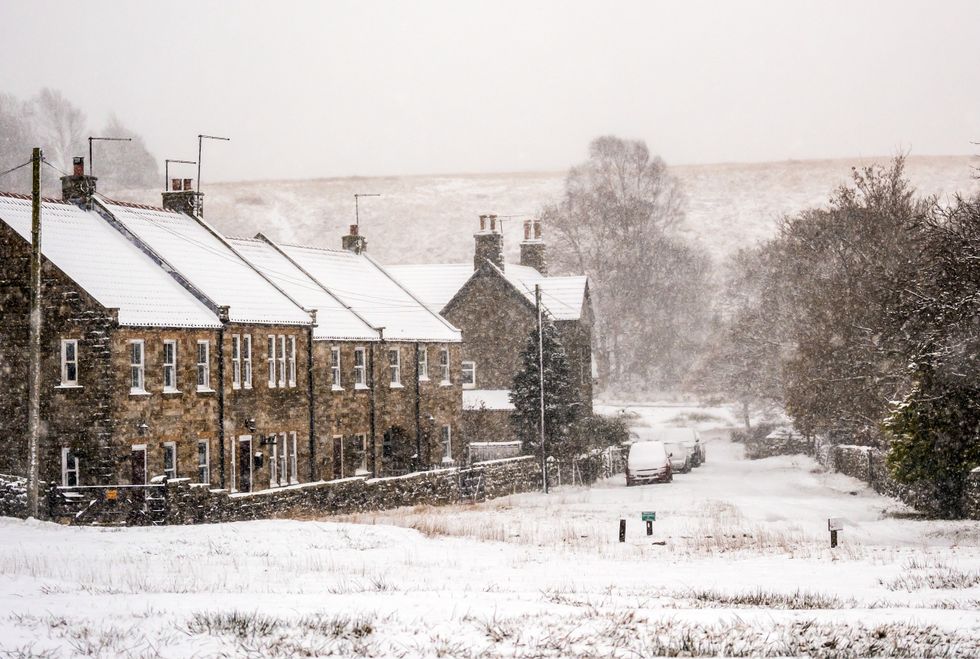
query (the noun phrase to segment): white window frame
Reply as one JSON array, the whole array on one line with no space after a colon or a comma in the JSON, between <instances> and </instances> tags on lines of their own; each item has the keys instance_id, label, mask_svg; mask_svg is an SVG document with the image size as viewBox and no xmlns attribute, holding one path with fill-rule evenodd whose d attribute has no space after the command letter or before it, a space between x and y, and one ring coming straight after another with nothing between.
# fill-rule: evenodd
<instances>
[{"instance_id":1,"label":"white window frame","mask_svg":"<svg viewBox=\"0 0 980 659\"><path fill-rule=\"evenodd\" d=\"M295 336L290 335L288 338L288 345L289 349L288 356L288 377L289 387L294 388L297 384L297 342Z\"/></svg>"},{"instance_id":2,"label":"white window frame","mask_svg":"<svg viewBox=\"0 0 980 659\"><path fill-rule=\"evenodd\" d=\"M331 389L337 391L343 389L342 384L341 361L341 347L331 347Z\"/></svg>"},{"instance_id":3,"label":"white window frame","mask_svg":"<svg viewBox=\"0 0 980 659\"><path fill-rule=\"evenodd\" d=\"M362 459L356 473L363 474L368 474L368 437L367 433L355 433L355 438L359 440L361 445Z\"/></svg>"},{"instance_id":4,"label":"white window frame","mask_svg":"<svg viewBox=\"0 0 980 659\"><path fill-rule=\"evenodd\" d=\"M476 366L475 361L468 360L462 361L461 372L461 377L462 387L465 389L476 389ZM469 371L471 376L471 381L467 383L467 371Z\"/></svg>"},{"instance_id":5,"label":"white window frame","mask_svg":"<svg viewBox=\"0 0 980 659\"><path fill-rule=\"evenodd\" d=\"M286 377L286 363L287 359L286 354L286 335L278 335L278 354L277 359L279 372L278 373L278 388L285 388L287 384Z\"/></svg>"},{"instance_id":6,"label":"white window frame","mask_svg":"<svg viewBox=\"0 0 980 659\"><path fill-rule=\"evenodd\" d=\"M78 339L62 339L60 348L61 354L61 387L78 387L79 371ZM74 358L70 360L67 353L69 345L73 347ZM74 378L70 378L68 372L69 366L74 366Z\"/></svg>"},{"instance_id":7,"label":"white window frame","mask_svg":"<svg viewBox=\"0 0 980 659\"><path fill-rule=\"evenodd\" d=\"M241 336L234 333L231 337L231 351L232 373L232 389L240 389L242 385L241 342Z\"/></svg>"},{"instance_id":8,"label":"white window frame","mask_svg":"<svg viewBox=\"0 0 980 659\"><path fill-rule=\"evenodd\" d=\"M367 381L366 354L366 349L363 347L356 347L354 351L354 383L355 389L368 389Z\"/></svg>"},{"instance_id":9,"label":"white window frame","mask_svg":"<svg viewBox=\"0 0 980 659\"><path fill-rule=\"evenodd\" d=\"M429 381L428 372L428 360L427 355L428 353L426 344L419 344L417 352L417 361L418 381Z\"/></svg>"},{"instance_id":10,"label":"white window frame","mask_svg":"<svg viewBox=\"0 0 980 659\"><path fill-rule=\"evenodd\" d=\"M163 391L167 393L178 392L177 379L177 354L178 348L177 341L172 339L163 340ZM167 348L171 346L171 361L168 362ZM170 375L170 384L168 384L168 371Z\"/></svg>"},{"instance_id":11,"label":"white window frame","mask_svg":"<svg viewBox=\"0 0 980 659\"><path fill-rule=\"evenodd\" d=\"M276 346L277 344L275 335L271 334L267 336L267 350L268 380L268 388L276 388Z\"/></svg>"},{"instance_id":12,"label":"white window frame","mask_svg":"<svg viewBox=\"0 0 980 659\"><path fill-rule=\"evenodd\" d=\"M390 386L396 388L402 387L401 378L400 353L400 348L388 348L388 355L390 382Z\"/></svg>"},{"instance_id":13,"label":"white window frame","mask_svg":"<svg viewBox=\"0 0 980 659\"><path fill-rule=\"evenodd\" d=\"M67 447L62 447L62 485L68 487L72 487L80 485L80 460L71 448ZM69 482L69 475L74 474L75 484L71 485Z\"/></svg>"},{"instance_id":14,"label":"white window frame","mask_svg":"<svg viewBox=\"0 0 980 659\"><path fill-rule=\"evenodd\" d=\"M278 437L276 443L272 445L271 457L269 462L270 466L270 487L273 488L278 487L282 485L280 478L280 467L279 463L280 455Z\"/></svg>"},{"instance_id":15,"label":"white window frame","mask_svg":"<svg viewBox=\"0 0 980 659\"><path fill-rule=\"evenodd\" d=\"M210 442L206 439L198 439L197 444L197 458L198 466L197 470L199 482L202 483L210 484ZM202 445L204 448L203 463L201 460L201 449ZM203 480L202 478L203 471Z\"/></svg>"},{"instance_id":16,"label":"white window frame","mask_svg":"<svg viewBox=\"0 0 980 659\"><path fill-rule=\"evenodd\" d=\"M196 357L197 361L196 367L197 377L197 391L212 391L210 384L210 340L198 340L197 343ZM201 347L204 346L204 361L201 360Z\"/></svg>"},{"instance_id":17,"label":"white window frame","mask_svg":"<svg viewBox=\"0 0 980 659\"><path fill-rule=\"evenodd\" d=\"M444 347L440 349L440 360L441 380L440 384L445 385L451 384L450 361L449 349Z\"/></svg>"},{"instance_id":18,"label":"white window frame","mask_svg":"<svg viewBox=\"0 0 980 659\"><path fill-rule=\"evenodd\" d=\"M242 385L244 389L252 389L252 378L253 374L252 365L252 337L249 333L242 335L242 364L243 370Z\"/></svg>"},{"instance_id":19,"label":"white window frame","mask_svg":"<svg viewBox=\"0 0 980 659\"><path fill-rule=\"evenodd\" d=\"M289 451L288 455L289 467L289 482L293 484L299 483L298 474L297 436L297 433L294 431L289 433Z\"/></svg>"},{"instance_id":20,"label":"white window frame","mask_svg":"<svg viewBox=\"0 0 980 659\"><path fill-rule=\"evenodd\" d=\"M131 380L130 393L142 394L146 393L145 384L145 347L144 340L140 339L134 339L129 341L130 353L130 370ZM139 351L139 362L134 362L134 350L138 345Z\"/></svg>"},{"instance_id":21,"label":"white window frame","mask_svg":"<svg viewBox=\"0 0 980 659\"><path fill-rule=\"evenodd\" d=\"M444 453L442 459L443 463L451 462L453 461L452 454L452 430L451 425L442 425L442 441L444 449Z\"/></svg>"},{"instance_id":22,"label":"white window frame","mask_svg":"<svg viewBox=\"0 0 980 659\"><path fill-rule=\"evenodd\" d=\"M163 442L163 467L164 465L163 473L168 479L177 478L178 474L177 446L175 442ZM168 470L167 467L167 458L168 450L172 452L173 462L172 469ZM171 476L168 472L172 471L173 475Z\"/></svg>"}]
</instances>

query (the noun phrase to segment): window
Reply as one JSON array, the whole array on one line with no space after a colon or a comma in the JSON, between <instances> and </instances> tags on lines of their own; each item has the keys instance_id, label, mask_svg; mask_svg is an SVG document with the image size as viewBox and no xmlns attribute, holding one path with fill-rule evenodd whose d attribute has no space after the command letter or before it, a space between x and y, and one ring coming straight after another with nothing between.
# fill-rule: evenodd
<instances>
[{"instance_id":1,"label":"window","mask_svg":"<svg viewBox=\"0 0 980 659\"><path fill-rule=\"evenodd\" d=\"M283 335L278 335L278 342L279 347L278 360L279 370L278 379L278 385L281 389L286 386L286 337Z\"/></svg>"},{"instance_id":2,"label":"window","mask_svg":"<svg viewBox=\"0 0 980 659\"><path fill-rule=\"evenodd\" d=\"M73 487L80 485L80 469L78 456L73 449L67 448L62 448L62 482L63 486Z\"/></svg>"},{"instance_id":3,"label":"window","mask_svg":"<svg viewBox=\"0 0 980 659\"><path fill-rule=\"evenodd\" d=\"M231 353L232 369L232 385L233 389L240 389L242 378L241 359L241 337L238 335L232 335Z\"/></svg>"},{"instance_id":4,"label":"window","mask_svg":"<svg viewBox=\"0 0 980 659\"><path fill-rule=\"evenodd\" d=\"M463 388L475 388L476 384L476 371L475 362L471 361L463 361L461 373L462 377L462 384Z\"/></svg>"},{"instance_id":5,"label":"window","mask_svg":"<svg viewBox=\"0 0 980 659\"><path fill-rule=\"evenodd\" d=\"M242 357L243 377L243 387L247 389L252 389L252 342L251 335L242 335L242 348L241 353Z\"/></svg>"},{"instance_id":6,"label":"window","mask_svg":"<svg viewBox=\"0 0 980 659\"><path fill-rule=\"evenodd\" d=\"M173 479L177 477L177 461L176 444L173 442L167 442L163 444L164 474L168 479Z\"/></svg>"},{"instance_id":7,"label":"window","mask_svg":"<svg viewBox=\"0 0 980 659\"><path fill-rule=\"evenodd\" d=\"M396 348L388 351L389 358L390 380L391 385L396 386L401 386L400 373L400 350Z\"/></svg>"},{"instance_id":8,"label":"window","mask_svg":"<svg viewBox=\"0 0 980 659\"><path fill-rule=\"evenodd\" d=\"M267 348L268 376L268 385L271 389L276 386L276 341L274 335L269 335L268 338Z\"/></svg>"},{"instance_id":9,"label":"window","mask_svg":"<svg viewBox=\"0 0 980 659\"><path fill-rule=\"evenodd\" d=\"M342 389L341 376L341 352L339 347L333 347L331 350L331 373L332 389Z\"/></svg>"},{"instance_id":10,"label":"window","mask_svg":"<svg viewBox=\"0 0 980 659\"><path fill-rule=\"evenodd\" d=\"M197 445L198 465L198 482L203 483L210 483L209 456L209 444L207 440L199 440Z\"/></svg>"},{"instance_id":11,"label":"window","mask_svg":"<svg viewBox=\"0 0 980 659\"><path fill-rule=\"evenodd\" d=\"M78 339L61 340L61 386L67 387L78 386Z\"/></svg>"},{"instance_id":12,"label":"window","mask_svg":"<svg viewBox=\"0 0 980 659\"><path fill-rule=\"evenodd\" d=\"M297 382L297 371L296 348L296 340L295 336L288 336L288 346L289 350L288 355L288 382L290 387L295 387Z\"/></svg>"},{"instance_id":13,"label":"window","mask_svg":"<svg viewBox=\"0 0 980 659\"><path fill-rule=\"evenodd\" d=\"M450 384L449 352L448 348L442 348L440 351L440 360L441 382L443 384Z\"/></svg>"},{"instance_id":14,"label":"window","mask_svg":"<svg viewBox=\"0 0 980 659\"><path fill-rule=\"evenodd\" d=\"M289 435L289 478L291 483L298 483L298 470L297 447L297 433L292 431Z\"/></svg>"},{"instance_id":15,"label":"window","mask_svg":"<svg viewBox=\"0 0 980 659\"><path fill-rule=\"evenodd\" d=\"M176 370L176 359L177 343L173 340L165 340L163 343L163 370L164 392L173 392L177 391Z\"/></svg>"},{"instance_id":16,"label":"window","mask_svg":"<svg viewBox=\"0 0 980 659\"><path fill-rule=\"evenodd\" d=\"M364 348L355 348L354 355L354 376L355 388L367 388L366 377L366 357Z\"/></svg>"},{"instance_id":17,"label":"window","mask_svg":"<svg viewBox=\"0 0 980 659\"><path fill-rule=\"evenodd\" d=\"M145 393L145 385L144 344L142 340L135 340L130 341L131 385L131 393Z\"/></svg>"},{"instance_id":18,"label":"window","mask_svg":"<svg viewBox=\"0 0 980 659\"><path fill-rule=\"evenodd\" d=\"M428 381L428 376L427 349L425 345L419 345L417 354L418 374L418 379L421 381Z\"/></svg>"},{"instance_id":19,"label":"window","mask_svg":"<svg viewBox=\"0 0 980 659\"><path fill-rule=\"evenodd\" d=\"M444 425L442 429L443 457L443 462L452 462L451 428L449 425Z\"/></svg>"},{"instance_id":20,"label":"window","mask_svg":"<svg viewBox=\"0 0 980 659\"><path fill-rule=\"evenodd\" d=\"M282 485L281 476L285 472L284 459L282 465L280 465L280 458L284 455L284 449L280 449L280 445L283 441L280 436L274 436L276 440L271 449L272 453L271 458L269 463L270 467L270 487L277 487Z\"/></svg>"},{"instance_id":21,"label":"window","mask_svg":"<svg viewBox=\"0 0 980 659\"><path fill-rule=\"evenodd\" d=\"M357 471L359 473L368 473L368 452L369 454L368 445L367 434L363 433L355 434L355 438L360 447L361 453L361 461Z\"/></svg>"},{"instance_id":22,"label":"window","mask_svg":"<svg viewBox=\"0 0 980 659\"><path fill-rule=\"evenodd\" d=\"M209 349L209 342L205 340L197 342L197 387L199 391L206 391L210 390L210 372Z\"/></svg>"}]
</instances>

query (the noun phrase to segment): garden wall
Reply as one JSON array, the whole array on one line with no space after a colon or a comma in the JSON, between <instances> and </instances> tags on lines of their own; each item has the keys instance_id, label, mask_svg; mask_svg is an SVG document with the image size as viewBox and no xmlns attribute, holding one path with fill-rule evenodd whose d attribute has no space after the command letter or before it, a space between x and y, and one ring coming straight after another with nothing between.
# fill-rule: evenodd
<instances>
[{"instance_id":1,"label":"garden wall","mask_svg":"<svg viewBox=\"0 0 980 659\"><path fill-rule=\"evenodd\" d=\"M533 456L480 463L467 468L451 468L376 479L353 478L297 485L251 493L231 493L189 483L187 479L174 479L162 484L148 486L142 491L131 488L57 488L51 510L52 518L69 523L84 524L190 524L276 518L291 518L360 512L426 504L439 505L482 500L541 488L540 468ZM159 506L146 504L151 501L161 501Z\"/></svg>"}]
</instances>

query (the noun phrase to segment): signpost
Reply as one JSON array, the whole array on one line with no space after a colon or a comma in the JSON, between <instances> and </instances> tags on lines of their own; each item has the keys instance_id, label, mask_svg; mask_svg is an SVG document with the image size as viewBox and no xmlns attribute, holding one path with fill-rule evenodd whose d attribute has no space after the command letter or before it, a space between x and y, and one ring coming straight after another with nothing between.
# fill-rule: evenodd
<instances>
[{"instance_id":1,"label":"signpost","mask_svg":"<svg viewBox=\"0 0 980 659\"><path fill-rule=\"evenodd\" d=\"M641 514L641 520L646 523L646 531L648 536L652 536L653 532L652 524L656 519L656 511L643 511Z\"/></svg>"},{"instance_id":2,"label":"signpost","mask_svg":"<svg viewBox=\"0 0 980 659\"><path fill-rule=\"evenodd\" d=\"M838 543L838 531L843 530L843 524L840 518L828 518L828 529L830 533L830 544L831 548L836 548Z\"/></svg>"},{"instance_id":3,"label":"signpost","mask_svg":"<svg viewBox=\"0 0 980 659\"><path fill-rule=\"evenodd\" d=\"M626 519L620 519L619 532L619 540L621 543L625 542L626 530Z\"/></svg>"}]
</instances>

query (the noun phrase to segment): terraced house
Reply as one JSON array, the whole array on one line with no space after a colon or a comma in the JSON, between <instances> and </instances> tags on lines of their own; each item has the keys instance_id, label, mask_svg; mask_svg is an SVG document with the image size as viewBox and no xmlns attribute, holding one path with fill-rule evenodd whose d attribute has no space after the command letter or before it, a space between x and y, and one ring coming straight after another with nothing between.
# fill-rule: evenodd
<instances>
[{"instance_id":1,"label":"terraced house","mask_svg":"<svg viewBox=\"0 0 980 659\"><path fill-rule=\"evenodd\" d=\"M462 399L460 332L418 300L364 253L363 239L346 237L344 250L322 250L276 244L262 237L252 240L228 239L200 218L202 196L190 188L164 194L162 208L116 202L95 194L95 178L85 175L79 158L74 175L63 178L63 200L45 200L42 210L44 271L43 300L42 480L65 485L142 484L160 475L242 492L351 476L388 475L457 462L464 455L459 430ZM0 473L26 473L28 294L31 203L25 196L0 195L0 307L4 317L0 332L0 428L3 432Z\"/></svg>"},{"instance_id":2,"label":"terraced house","mask_svg":"<svg viewBox=\"0 0 980 659\"><path fill-rule=\"evenodd\" d=\"M520 354L536 324L535 289L540 286L542 310L555 322L568 357L576 388L578 403L586 414L592 413L593 368L592 363L592 329L594 321L587 276L548 276L545 247L540 223L536 220L525 221L519 264L505 263L501 225L495 215L480 216L472 263L403 265L390 267L391 272L430 307L462 330L464 343L462 361L464 414L467 418L468 440L472 443L493 443L510 436L509 416L513 407L508 399L513 379L520 367Z\"/></svg>"}]
</instances>

